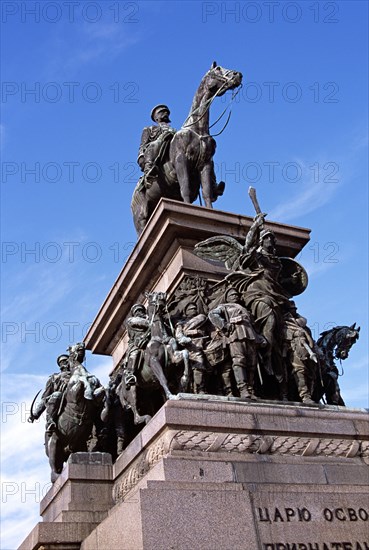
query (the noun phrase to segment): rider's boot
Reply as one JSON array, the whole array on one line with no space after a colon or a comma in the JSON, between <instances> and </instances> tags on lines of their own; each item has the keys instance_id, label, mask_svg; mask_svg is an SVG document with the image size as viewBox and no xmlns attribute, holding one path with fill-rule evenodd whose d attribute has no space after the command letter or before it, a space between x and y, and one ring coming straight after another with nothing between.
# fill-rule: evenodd
<instances>
[{"instance_id":1,"label":"rider's boot","mask_svg":"<svg viewBox=\"0 0 369 550\"><path fill-rule=\"evenodd\" d=\"M306 396L302 398L302 401L303 403L313 405L313 404L316 405L316 402L314 400L307 396Z\"/></svg>"},{"instance_id":2,"label":"rider's boot","mask_svg":"<svg viewBox=\"0 0 369 550\"><path fill-rule=\"evenodd\" d=\"M267 346L263 354L263 366L266 373L271 376L274 374L272 365L271 350L270 346Z\"/></svg>"},{"instance_id":3,"label":"rider's boot","mask_svg":"<svg viewBox=\"0 0 369 550\"><path fill-rule=\"evenodd\" d=\"M288 386L286 380L281 380L283 381L278 380L279 384L279 399L282 401L287 402L289 401L288 394Z\"/></svg>"},{"instance_id":4,"label":"rider's boot","mask_svg":"<svg viewBox=\"0 0 369 550\"><path fill-rule=\"evenodd\" d=\"M241 398L251 398L252 396L251 391L250 393L250 388L247 383L246 368L239 365L233 365L233 370L235 378L240 395Z\"/></svg>"},{"instance_id":5,"label":"rider's boot","mask_svg":"<svg viewBox=\"0 0 369 550\"><path fill-rule=\"evenodd\" d=\"M254 386L255 372L257 367L256 350L254 356L250 354L249 363L247 369L245 369L246 377L246 385L248 394L251 399L256 400L257 398L254 391Z\"/></svg>"},{"instance_id":6,"label":"rider's boot","mask_svg":"<svg viewBox=\"0 0 369 550\"><path fill-rule=\"evenodd\" d=\"M47 434L51 434L55 432L57 427L56 424L52 418L50 418L47 422L45 429L45 430Z\"/></svg>"},{"instance_id":7,"label":"rider's boot","mask_svg":"<svg viewBox=\"0 0 369 550\"><path fill-rule=\"evenodd\" d=\"M130 386L136 385L137 380L133 372L127 370L124 376L124 380L127 391L128 390L132 387Z\"/></svg>"},{"instance_id":8,"label":"rider's boot","mask_svg":"<svg viewBox=\"0 0 369 550\"><path fill-rule=\"evenodd\" d=\"M154 162L148 161L145 165L145 186L148 190L157 178L159 171L158 173L158 168Z\"/></svg>"},{"instance_id":9,"label":"rider's boot","mask_svg":"<svg viewBox=\"0 0 369 550\"><path fill-rule=\"evenodd\" d=\"M315 401L311 400L311 395L307 386L305 382L305 378L302 373L296 373L297 387L298 392L302 402L307 404L308 405L315 405Z\"/></svg>"},{"instance_id":10,"label":"rider's boot","mask_svg":"<svg viewBox=\"0 0 369 550\"><path fill-rule=\"evenodd\" d=\"M232 390L231 377L230 378L231 369L229 368L225 368L222 373L223 385L223 389L226 396L232 396L233 394Z\"/></svg>"}]
</instances>

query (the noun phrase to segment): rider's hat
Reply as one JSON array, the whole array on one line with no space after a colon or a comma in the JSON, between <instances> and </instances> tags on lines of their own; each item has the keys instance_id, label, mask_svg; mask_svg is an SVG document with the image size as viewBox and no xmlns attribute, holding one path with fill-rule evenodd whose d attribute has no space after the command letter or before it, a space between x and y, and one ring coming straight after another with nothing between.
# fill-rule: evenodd
<instances>
[{"instance_id":1,"label":"rider's hat","mask_svg":"<svg viewBox=\"0 0 369 550\"><path fill-rule=\"evenodd\" d=\"M57 356L57 363L59 367L61 363L61 362L65 360L68 360L69 358L69 356L65 354L64 354Z\"/></svg>"},{"instance_id":2,"label":"rider's hat","mask_svg":"<svg viewBox=\"0 0 369 550\"><path fill-rule=\"evenodd\" d=\"M138 310L142 310L146 312L146 309L144 305L139 303L132 306L131 311L132 315L134 315Z\"/></svg>"},{"instance_id":3,"label":"rider's hat","mask_svg":"<svg viewBox=\"0 0 369 550\"><path fill-rule=\"evenodd\" d=\"M154 117L155 117L156 112L159 110L165 110L169 113L167 114L170 115L170 110L167 105L163 104L158 104L152 109L151 114L151 119L155 122L156 122Z\"/></svg>"}]
</instances>

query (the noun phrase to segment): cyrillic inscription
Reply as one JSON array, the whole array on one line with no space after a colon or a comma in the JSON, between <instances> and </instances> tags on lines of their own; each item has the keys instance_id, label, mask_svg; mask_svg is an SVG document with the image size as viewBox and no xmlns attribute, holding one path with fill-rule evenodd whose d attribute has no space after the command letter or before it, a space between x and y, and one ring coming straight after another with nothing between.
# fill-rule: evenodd
<instances>
[{"instance_id":1,"label":"cyrillic inscription","mask_svg":"<svg viewBox=\"0 0 369 550\"><path fill-rule=\"evenodd\" d=\"M270 509L266 507L257 507L257 516L259 521L272 523L297 521L302 522L310 522L312 519L320 519L316 517L314 518L312 514L307 508L292 508L288 507L282 508L276 508ZM357 522L367 522L369 519L369 512L363 508L359 508L355 509L350 507L339 507L335 508L325 508L322 510L321 517L330 523L336 521L342 522L346 521Z\"/></svg>"},{"instance_id":2,"label":"cyrillic inscription","mask_svg":"<svg viewBox=\"0 0 369 550\"><path fill-rule=\"evenodd\" d=\"M317 543L263 543L263 550L369 550L369 543L365 542L339 542Z\"/></svg>"}]
</instances>

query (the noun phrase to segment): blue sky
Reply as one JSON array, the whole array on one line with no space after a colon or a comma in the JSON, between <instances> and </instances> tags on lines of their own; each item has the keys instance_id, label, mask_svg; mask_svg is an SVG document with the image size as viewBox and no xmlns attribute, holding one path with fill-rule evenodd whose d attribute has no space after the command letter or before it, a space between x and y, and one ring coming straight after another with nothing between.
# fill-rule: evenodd
<instances>
[{"instance_id":1,"label":"blue sky","mask_svg":"<svg viewBox=\"0 0 369 550\"><path fill-rule=\"evenodd\" d=\"M55 359L71 342L81 340L137 240L128 204L139 173L136 160L142 127L149 124L151 107L164 102L170 106L173 127L179 128L187 116L195 89L213 61L244 74L244 85L238 97L227 129L217 138L216 167L219 179L226 179L226 194L214 205L220 209L253 216L253 208L246 191L251 183L257 190L259 201L271 220L312 228L311 241L298 257L310 275L308 290L296 300L300 313L306 316L316 336L331 324L361 324L361 336L345 364L340 386L348 407L368 407L368 375L367 342L368 331L367 260L368 245L367 102L368 93L367 70L368 19L366 2L112 2L80 2L73 8L66 2L15 2L3 0L2 5L2 288L2 334L3 534L2 549L15 549L38 519L38 501L48 486L49 468L43 452L43 420L31 426L25 422L30 401L56 367ZM88 354L87 367L106 381L112 359ZM211 117L214 121L229 99L214 101Z\"/></svg>"}]
</instances>

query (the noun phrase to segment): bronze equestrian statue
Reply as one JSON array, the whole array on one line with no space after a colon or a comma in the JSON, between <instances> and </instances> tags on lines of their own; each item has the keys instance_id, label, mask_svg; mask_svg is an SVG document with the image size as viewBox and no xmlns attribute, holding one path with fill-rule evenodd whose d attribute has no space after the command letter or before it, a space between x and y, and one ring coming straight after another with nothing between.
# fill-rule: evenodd
<instances>
[{"instance_id":1,"label":"bronze equestrian statue","mask_svg":"<svg viewBox=\"0 0 369 550\"><path fill-rule=\"evenodd\" d=\"M116 390L119 395L122 406L126 409L131 409L135 424L147 423L167 399L172 399L184 387L188 386L189 374L189 352L185 349L179 349L167 311L166 298L166 293L158 292L145 293L148 300L147 315L146 310L141 304L137 304L131 309L132 316L127 319L127 327L130 333L130 342L122 364L122 375L121 382Z\"/></svg>"},{"instance_id":2,"label":"bronze equestrian statue","mask_svg":"<svg viewBox=\"0 0 369 550\"><path fill-rule=\"evenodd\" d=\"M223 95L228 90L233 90L241 85L243 75L239 72L222 68L214 62L211 68L204 76L194 97L190 112L181 129L176 132L169 127L169 108L164 105L157 105L152 112L152 119L159 125L144 129L139 153L138 162L144 174L140 179L134 191L131 206L135 226L138 234L142 232L157 204L162 197L192 203L198 198L201 186L205 206L212 209L212 204L224 190L224 181L217 184L214 169L213 157L216 149L216 142L209 132L209 115L210 107L214 99Z\"/></svg>"},{"instance_id":3,"label":"bronze equestrian statue","mask_svg":"<svg viewBox=\"0 0 369 550\"><path fill-rule=\"evenodd\" d=\"M87 451L87 440L91 434L94 423L98 420L102 407L102 402L106 391L98 379L86 370L82 364L85 354L85 346L82 342L69 347L68 366L64 375L62 371L63 383L53 387L53 392L45 398L48 416L45 437L45 450L51 469L51 482L55 481L62 470L65 463L72 452ZM33 422L42 412L38 406L34 413L32 403L29 421ZM57 404L57 410L48 410L47 403ZM42 400L50 384L50 376ZM61 356L57 359L66 358ZM53 423L49 422L52 417Z\"/></svg>"}]
</instances>

